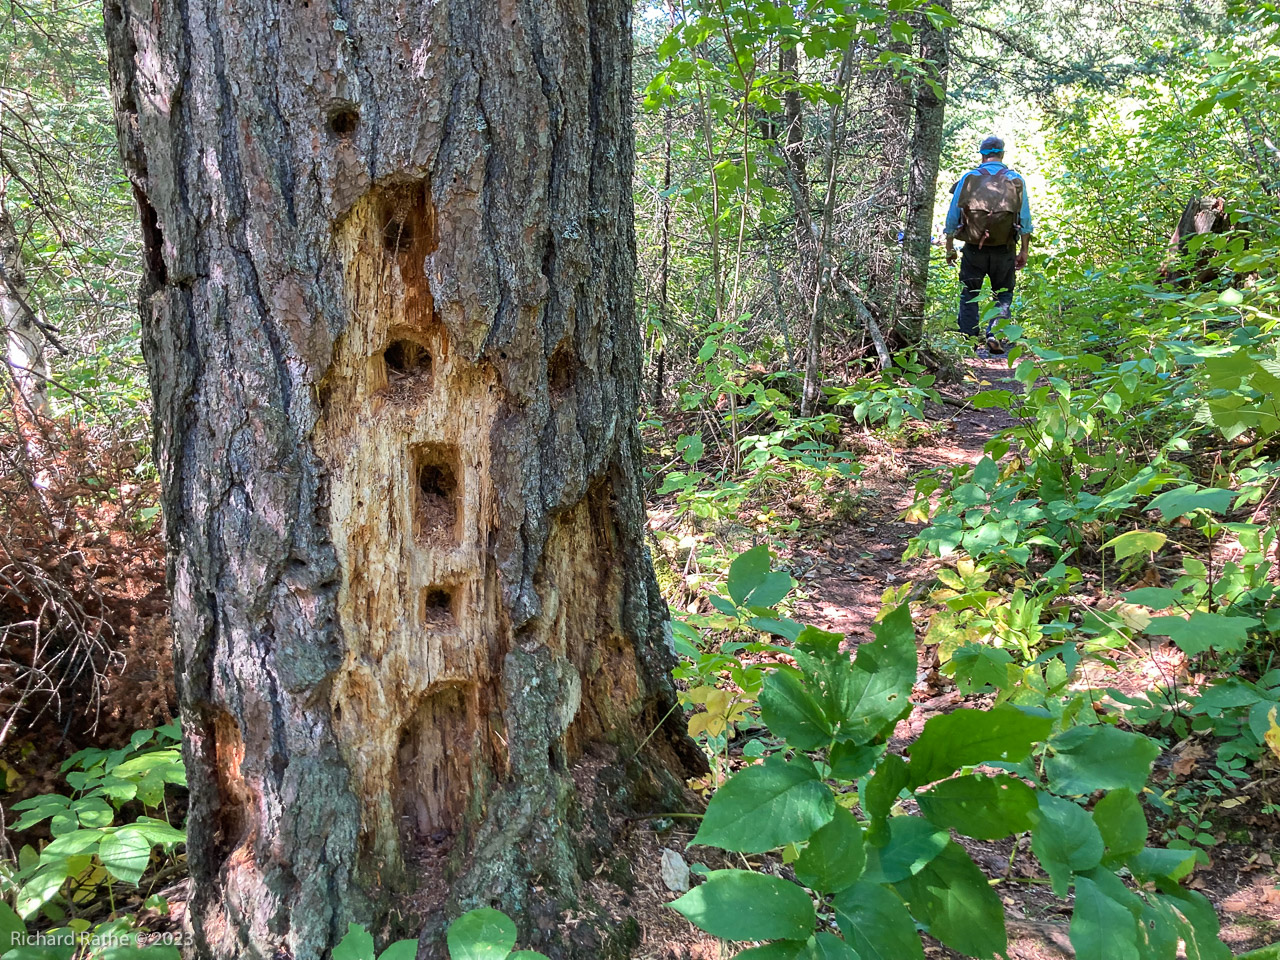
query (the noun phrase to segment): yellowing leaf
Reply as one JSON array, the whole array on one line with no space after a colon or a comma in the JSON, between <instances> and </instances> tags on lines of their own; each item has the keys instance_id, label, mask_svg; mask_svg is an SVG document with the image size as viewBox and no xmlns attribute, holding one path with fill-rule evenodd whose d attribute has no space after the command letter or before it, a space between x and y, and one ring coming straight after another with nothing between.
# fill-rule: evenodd
<instances>
[{"instance_id":1,"label":"yellowing leaf","mask_svg":"<svg viewBox=\"0 0 1280 960\"><path fill-rule=\"evenodd\" d=\"M1145 552L1153 552L1159 549L1167 540L1167 535L1156 531L1133 530L1110 539L1104 546L1109 546L1114 549L1117 560Z\"/></svg>"},{"instance_id":2,"label":"yellowing leaf","mask_svg":"<svg viewBox=\"0 0 1280 960\"><path fill-rule=\"evenodd\" d=\"M1269 728L1264 735L1266 744L1276 757L1280 759L1280 725L1276 723L1277 708L1272 707L1268 714L1268 718Z\"/></svg>"},{"instance_id":3,"label":"yellowing leaf","mask_svg":"<svg viewBox=\"0 0 1280 960\"><path fill-rule=\"evenodd\" d=\"M1143 631L1150 625L1152 618L1151 613L1143 607L1128 603L1120 603L1113 609L1125 626L1134 631Z\"/></svg>"}]
</instances>

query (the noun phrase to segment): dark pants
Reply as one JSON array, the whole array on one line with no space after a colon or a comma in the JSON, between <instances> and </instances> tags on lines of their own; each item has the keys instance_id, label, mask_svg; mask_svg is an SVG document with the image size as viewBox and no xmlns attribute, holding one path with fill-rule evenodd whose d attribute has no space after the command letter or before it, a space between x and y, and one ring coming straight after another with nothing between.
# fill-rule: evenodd
<instances>
[{"instance_id":1,"label":"dark pants","mask_svg":"<svg viewBox=\"0 0 1280 960\"><path fill-rule=\"evenodd\" d=\"M959 305L958 324L961 334L970 337L979 336L979 300L984 279L989 278L996 302L1000 307L1000 313L987 324L985 336L990 336L997 320L1007 320L1010 315L1016 276L1016 245L978 248L977 244L966 243L961 254L959 275L962 286Z\"/></svg>"}]
</instances>

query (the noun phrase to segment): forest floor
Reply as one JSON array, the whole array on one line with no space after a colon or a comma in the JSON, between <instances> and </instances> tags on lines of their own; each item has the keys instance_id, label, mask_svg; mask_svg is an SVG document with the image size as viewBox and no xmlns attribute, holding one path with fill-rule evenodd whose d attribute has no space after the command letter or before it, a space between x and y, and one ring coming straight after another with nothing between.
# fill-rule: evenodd
<instances>
[{"instance_id":1,"label":"forest floor","mask_svg":"<svg viewBox=\"0 0 1280 960\"><path fill-rule=\"evenodd\" d=\"M852 440L863 468L852 508L819 516L787 538L778 558L800 583L793 618L847 636L854 644L869 637L885 591L912 582L915 600L934 582L937 559L901 560L909 540L921 527L901 519L914 500L915 478L926 469L978 462L989 439L1015 421L1001 409L976 410L967 401L978 391L995 388L1022 390L1011 378L1005 358L981 356L969 360L964 380L943 390L945 405L928 405L929 429L905 432L891 443L866 433ZM1222 939L1238 954L1280 940L1280 902L1276 818L1243 816L1220 825L1207 868L1201 865L1187 883L1216 905L1222 924ZM1054 897L1024 838L991 843L958 838L995 884L1009 917L1010 960L1055 960L1075 956L1067 935L1072 903ZM718 960L738 950L705 937L664 906L677 895L666 890L657 875L662 846L714 869L730 865L719 851L687 845L696 829L683 821L662 836L636 837L639 856L633 865L641 884L633 903L645 932L640 960ZM899 749L917 735L928 718L983 699L962 697L950 680L938 673L935 649L922 643L912 716L902 722L889 749ZM1212 764L1213 742L1194 737L1171 746L1156 766L1167 774L1167 786L1193 781ZM1169 651L1150 649L1117 656L1118 673L1107 685L1147 689L1145 680L1167 669L1159 662ZM926 936L926 956L932 959L961 957ZM756 863L756 868L785 873L782 863ZM1153 825L1153 844L1168 841L1158 825Z\"/></svg>"}]
</instances>

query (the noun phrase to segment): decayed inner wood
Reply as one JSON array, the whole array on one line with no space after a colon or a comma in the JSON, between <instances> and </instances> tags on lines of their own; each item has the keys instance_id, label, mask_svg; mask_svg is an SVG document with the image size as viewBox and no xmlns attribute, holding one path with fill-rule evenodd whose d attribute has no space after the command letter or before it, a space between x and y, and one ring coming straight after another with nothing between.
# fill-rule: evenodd
<instances>
[{"instance_id":1,"label":"decayed inner wood","mask_svg":"<svg viewBox=\"0 0 1280 960\"><path fill-rule=\"evenodd\" d=\"M495 787L517 763L503 719L507 697L521 697L527 729L516 730L521 778L530 783L541 775L533 767L561 769L594 741L614 739L633 729L646 694L627 634L622 558L608 481L600 480L578 503L555 510L534 580L541 613L512 636L493 544L500 515L491 471L495 426L507 396L490 366L460 357L435 309L425 267L436 243L433 211L425 183L379 188L358 203L338 230L350 316L320 391L325 406L316 441L329 473L331 530L340 563L339 614L348 654L332 686L331 701L339 742L363 800L363 847L390 870L412 866L419 854L440 852L481 819ZM549 363L549 392L558 429L568 437L576 431L570 360L562 349ZM515 648L542 664L535 675L503 676L504 657ZM530 492L508 490L508 508Z\"/></svg>"},{"instance_id":2,"label":"decayed inner wood","mask_svg":"<svg viewBox=\"0 0 1280 960\"><path fill-rule=\"evenodd\" d=\"M375 190L358 203L340 226L338 241L345 265L349 320L322 389L326 407L316 443L329 468L333 534L343 572L338 605L348 653L331 692L338 735L365 801L364 841L378 859L392 865L412 859L414 848L451 839L461 826L478 777L500 774L505 759L500 709L496 701L493 664L500 634L495 573L486 562L485 542L496 520L489 474L489 434L497 406L492 373L457 358L434 308L424 266L437 241L428 185L422 181Z\"/></svg>"}]
</instances>

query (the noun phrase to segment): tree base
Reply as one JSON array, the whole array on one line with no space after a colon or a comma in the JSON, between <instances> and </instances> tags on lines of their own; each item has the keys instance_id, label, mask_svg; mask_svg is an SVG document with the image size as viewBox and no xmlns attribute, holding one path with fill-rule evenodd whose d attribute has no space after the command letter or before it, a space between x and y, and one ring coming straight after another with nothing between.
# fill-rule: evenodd
<instances>
[{"instance_id":1,"label":"tree base","mask_svg":"<svg viewBox=\"0 0 1280 960\"><path fill-rule=\"evenodd\" d=\"M518 832L503 829L504 848L496 850L484 841L495 829L481 830L470 866L452 885L453 896L426 912L420 930L420 960L449 960L444 938L450 921L469 909L489 905L510 915L518 925L521 947L541 951L553 960L626 960L640 944L642 931L639 917L628 908L636 881L624 841L630 822L689 807L692 798L667 771L683 764L673 757L664 765L641 762L646 756L626 757L622 748L597 748L558 780L558 801L550 817L535 817ZM596 876L625 891L621 902L605 902L586 886ZM526 807L532 792L524 785L517 805ZM551 823L559 826L552 836L546 828ZM658 730L655 740L665 738L666 731Z\"/></svg>"}]
</instances>

